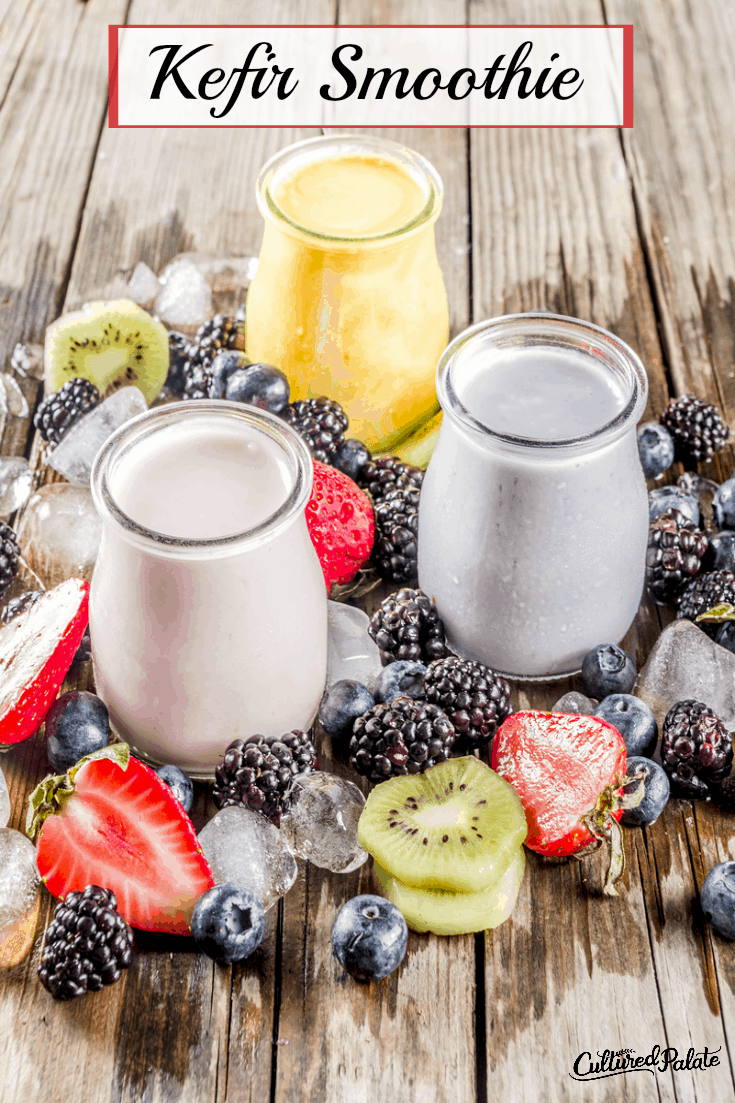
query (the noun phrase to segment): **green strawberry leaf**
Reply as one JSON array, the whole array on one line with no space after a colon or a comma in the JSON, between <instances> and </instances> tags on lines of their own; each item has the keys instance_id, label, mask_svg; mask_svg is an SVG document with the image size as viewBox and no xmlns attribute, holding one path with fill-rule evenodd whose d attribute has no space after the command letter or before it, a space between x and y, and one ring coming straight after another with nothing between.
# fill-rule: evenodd
<instances>
[{"instance_id":1,"label":"green strawberry leaf","mask_svg":"<svg viewBox=\"0 0 735 1103\"><path fill-rule=\"evenodd\" d=\"M727 603L721 603L698 615L695 619L695 623L701 622L714 623L723 623L729 621L735 621L735 605Z\"/></svg>"},{"instance_id":2,"label":"green strawberry leaf","mask_svg":"<svg viewBox=\"0 0 735 1103\"><path fill-rule=\"evenodd\" d=\"M40 833L46 819L51 815L58 814L75 790L75 778L84 765L90 761L107 758L117 763L123 771L127 769L130 758L130 747L124 743L116 743L100 749L81 759L64 775L49 776L42 780L29 797L29 806L26 822L26 833L30 839L35 840Z\"/></svg>"}]
</instances>

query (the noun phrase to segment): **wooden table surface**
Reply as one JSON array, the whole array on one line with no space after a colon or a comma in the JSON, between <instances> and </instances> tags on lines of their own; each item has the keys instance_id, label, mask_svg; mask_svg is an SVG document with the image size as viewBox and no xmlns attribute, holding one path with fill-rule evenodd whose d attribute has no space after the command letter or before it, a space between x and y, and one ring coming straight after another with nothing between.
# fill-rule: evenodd
<instances>
[{"instance_id":1,"label":"wooden table surface","mask_svg":"<svg viewBox=\"0 0 735 1103\"><path fill-rule=\"evenodd\" d=\"M542 308L592 321L617 333L640 354L650 377L649 417L660 413L669 395L691 392L719 404L735 425L735 2L720 0L265 0L86 0L0 0L0 368L5 368L16 341L42 341L47 323L96 294L120 292L137 260L157 270L182 250L257 255L263 230L254 199L255 174L271 153L313 131L111 130L106 127L108 23L335 23L635 23L635 129L406 130L385 132L428 155L444 179L447 200L437 226L438 251L448 290L453 335L473 320ZM140 1101L207 1100L483 1103L495 1099L555 1101L731 1101L735 1096L730 1046L735 1034L735 946L712 932L698 912L698 891L709 868L735 854L734 820L709 806L673 800L654 827L625 830L628 869L617 900L601 897L602 859L546 865L532 853L513 918L488 935L447 938L412 934L402 969L381 984L357 985L331 956L331 927L341 903L372 885L369 867L342 878L307 866L281 904L268 913L266 938L256 955L241 966L226 969L193 952L189 940L138 936L139 954L119 985L68 1004L53 1002L35 978L42 939L54 902L44 893L33 955L0 977L0 1098L4 1101ZM636 1072L580 1085L569 1076L580 1052L631 1049L644 1056L655 1046L716 1052L720 1063L703 1071ZM48 769L41 735L3 757L13 803L11 826L23 825L28 793ZM40 483L51 481L28 421L10 417L2 423L2 455L29 455ZM640 666L661 628L660 613L646 605L631 637ZM540 689L515 689L515 707L549 707L575 680ZM702 472L721 480L732 473L732 445ZM321 766L350 776L322 740ZM32 409L39 397L36 380L21 383ZM197 817L206 816L208 793L199 787Z\"/></svg>"}]
</instances>

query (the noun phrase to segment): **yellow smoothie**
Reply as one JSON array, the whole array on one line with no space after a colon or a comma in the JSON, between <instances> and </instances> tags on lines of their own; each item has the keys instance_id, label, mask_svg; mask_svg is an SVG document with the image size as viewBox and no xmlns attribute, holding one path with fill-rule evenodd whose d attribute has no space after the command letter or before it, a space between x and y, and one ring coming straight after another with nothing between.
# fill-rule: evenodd
<instances>
[{"instance_id":1,"label":"yellow smoothie","mask_svg":"<svg viewBox=\"0 0 735 1103\"><path fill-rule=\"evenodd\" d=\"M441 183L429 164L417 155L378 138L329 138L302 143L277 156L263 169L257 196L266 223L258 270L248 294L246 344L250 359L278 364L290 379L293 400L326 394L343 404L350 419L350 432L375 450L389 448L436 409L435 368L449 338L446 294L435 251L433 224L441 206Z\"/></svg>"}]
</instances>

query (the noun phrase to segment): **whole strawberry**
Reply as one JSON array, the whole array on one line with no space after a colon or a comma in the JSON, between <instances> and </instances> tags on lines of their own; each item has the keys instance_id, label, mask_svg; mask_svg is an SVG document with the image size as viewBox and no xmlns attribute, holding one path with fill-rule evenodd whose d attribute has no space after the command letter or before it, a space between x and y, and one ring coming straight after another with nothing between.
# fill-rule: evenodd
<instances>
[{"instance_id":1,"label":"whole strawberry","mask_svg":"<svg viewBox=\"0 0 735 1103\"><path fill-rule=\"evenodd\" d=\"M189 935L189 922L196 900L214 884L212 872L202 852L193 825L172 790L153 771L130 755L128 745L121 743L101 749L82 759L64 775L44 779L31 794L26 830L30 838L37 838L36 861L39 874L51 894L65 900L70 892L82 892L88 884L104 884L117 898L119 914L133 926L145 930Z\"/></svg>"},{"instance_id":2,"label":"whole strawberry","mask_svg":"<svg viewBox=\"0 0 735 1103\"><path fill-rule=\"evenodd\" d=\"M625 808L635 806L643 796L641 787L631 796L623 794L626 772L626 748L620 733L610 724L596 717L528 711L517 713L506 719L494 737L491 767L517 790L525 811L528 824L527 847L545 856L580 856L598 847L606 837L610 841L612 852L604 890L607 895L617 895L614 885L624 871L624 852L618 823Z\"/></svg>"},{"instance_id":3,"label":"whole strawberry","mask_svg":"<svg viewBox=\"0 0 735 1103\"><path fill-rule=\"evenodd\" d=\"M340 585L350 581L369 558L373 545L375 527L372 507L368 498L349 477L337 469L314 460L314 475L311 495L306 507L306 521L310 536L320 561L328 591L333 584Z\"/></svg>"}]
</instances>

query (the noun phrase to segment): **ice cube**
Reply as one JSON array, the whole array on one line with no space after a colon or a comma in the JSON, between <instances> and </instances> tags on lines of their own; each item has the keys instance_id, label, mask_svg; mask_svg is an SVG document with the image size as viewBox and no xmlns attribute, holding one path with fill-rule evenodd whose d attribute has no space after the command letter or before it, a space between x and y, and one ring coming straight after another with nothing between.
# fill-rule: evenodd
<instances>
[{"instance_id":1,"label":"ice cube","mask_svg":"<svg viewBox=\"0 0 735 1103\"><path fill-rule=\"evenodd\" d=\"M366 801L359 788L350 782L324 772L316 771L307 776L294 807L282 817L280 829L288 845L295 854L317 866L338 873L348 873L360 867L367 860L368 854L357 843L357 824Z\"/></svg>"},{"instance_id":2,"label":"ice cube","mask_svg":"<svg viewBox=\"0 0 735 1103\"><path fill-rule=\"evenodd\" d=\"M11 811L11 806L9 793L6 778L0 768L0 828L7 827Z\"/></svg>"},{"instance_id":3,"label":"ice cube","mask_svg":"<svg viewBox=\"0 0 735 1103\"><path fill-rule=\"evenodd\" d=\"M24 457L0 457L0 517L6 518L23 505L30 495L33 475L28 462Z\"/></svg>"},{"instance_id":4,"label":"ice cube","mask_svg":"<svg viewBox=\"0 0 735 1103\"><path fill-rule=\"evenodd\" d=\"M328 601L328 637L327 690L336 682L345 679L355 680L367 686L372 692L374 684L382 669L379 650L367 632L369 617L363 611L340 602Z\"/></svg>"},{"instance_id":5,"label":"ice cube","mask_svg":"<svg viewBox=\"0 0 735 1103\"><path fill-rule=\"evenodd\" d=\"M200 270L188 260L182 259L168 265L160 277L163 287L155 302L155 311L162 321L174 326L196 326L210 318L213 312L211 289L207 280Z\"/></svg>"},{"instance_id":6,"label":"ice cube","mask_svg":"<svg viewBox=\"0 0 735 1103\"><path fill-rule=\"evenodd\" d=\"M115 392L76 422L57 445L47 453L47 463L73 483L88 487L94 460L99 449L117 428L133 417L147 410L147 403L141 391L136 386L126 386Z\"/></svg>"},{"instance_id":7,"label":"ice cube","mask_svg":"<svg viewBox=\"0 0 735 1103\"><path fill-rule=\"evenodd\" d=\"M296 879L297 867L295 860L279 830L262 815L240 806L228 806L219 811L199 833L199 842L212 870L216 883L233 882L249 888L260 900L266 911L290 889Z\"/></svg>"},{"instance_id":8,"label":"ice cube","mask_svg":"<svg viewBox=\"0 0 735 1103\"><path fill-rule=\"evenodd\" d=\"M720 646L691 622L684 618L674 622L661 634L640 674L634 693L652 708L660 728L669 709L680 700L693 699L708 705L723 721L728 729L735 727L735 654Z\"/></svg>"},{"instance_id":9,"label":"ice cube","mask_svg":"<svg viewBox=\"0 0 735 1103\"><path fill-rule=\"evenodd\" d=\"M552 707L551 713L568 713L582 715L593 715L596 707L593 701L583 694L576 691L572 691L563 695Z\"/></svg>"},{"instance_id":10,"label":"ice cube","mask_svg":"<svg viewBox=\"0 0 735 1103\"><path fill-rule=\"evenodd\" d=\"M4 414L8 414L20 418L29 418L29 408L28 403L15 378L8 373L0 373L0 408Z\"/></svg>"},{"instance_id":11,"label":"ice cube","mask_svg":"<svg viewBox=\"0 0 735 1103\"><path fill-rule=\"evenodd\" d=\"M15 347L10 361L11 367L23 377L30 377L42 380L44 372L44 349L42 345L31 343L26 344L18 342Z\"/></svg>"},{"instance_id":12,"label":"ice cube","mask_svg":"<svg viewBox=\"0 0 735 1103\"><path fill-rule=\"evenodd\" d=\"M37 871L34 846L26 836L13 829L1 828L0 833L0 966L7 968L17 964L25 958L32 947L38 909L40 881Z\"/></svg>"},{"instance_id":13,"label":"ice cube","mask_svg":"<svg viewBox=\"0 0 735 1103\"><path fill-rule=\"evenodd\" d=\"M149 307L161 292L161 285L156 275L148 265L143 262L138 262L133 272L127 287L127 296L142 307Z\"/></svg>"},{"instance_id":14,"label":"ice cube","mask_svg":"<svg viewBox=\"0 0 735 1103\"><path fill-rule=\"evenodd\" d=\"M694 472L686 472L677 479L677 484L686 494L690 495L698 502L702 525L707 532L715 531L716 526L713 515L713 500L718 487L717 483Z\"/></svg>"},{"instance_id":15,"label":"ice cube","mask_svg":"<svg viewBox=\"0 0 735 1103\"><path fill-rule=\"evenodd\" d=\"M90 580L98 552L103 522L95 509L89 489L64 483L40 487L27 502L17 529L21 553L31 568L40 578L44 586L50 589L69 577L81 577Z\"/></svg>"}]
</instances>

